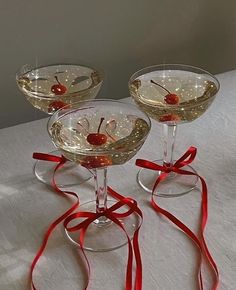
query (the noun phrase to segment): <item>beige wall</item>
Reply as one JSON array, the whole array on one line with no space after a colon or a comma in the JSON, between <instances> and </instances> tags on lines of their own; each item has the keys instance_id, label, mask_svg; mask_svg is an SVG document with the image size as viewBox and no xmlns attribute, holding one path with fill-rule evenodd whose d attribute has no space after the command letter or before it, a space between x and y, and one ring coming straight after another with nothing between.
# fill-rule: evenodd
<instances>
[{"instance_id":1,"label":"beige wall","mask_svg":"<svg viewBox=\"0 0 236 290\"><path fill-rule=\"evenodd\" d=\"M207 0L87 0L20 0L1 0L0 5L0 75L1 98L0 115L0 127L5 127L46 116L30 106L15 85L15 73L21 65L26 63L43 65L48 63L71 62L87 64L102 68L106 74L106 80L101 95L107 98L120 98L128 96L127 83L130 75L137 69L151 64L172 62L177 63L185 63L200 66L214 73L221 72L236 68L236 1Z\"/></svg>"}]
</instances>

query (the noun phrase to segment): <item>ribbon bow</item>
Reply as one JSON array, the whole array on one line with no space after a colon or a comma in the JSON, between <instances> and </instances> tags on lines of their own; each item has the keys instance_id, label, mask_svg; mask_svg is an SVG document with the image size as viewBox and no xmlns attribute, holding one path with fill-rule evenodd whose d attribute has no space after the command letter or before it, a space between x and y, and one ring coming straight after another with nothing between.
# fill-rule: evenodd
<instances>
[{"instance_id":1,"label":"ribbon bow","mask_svg":"<svg viewBox=\"0 0 236 290\"><path fill-rule=\"evenodd\" d=\"M132 268L133 264L133 252L136 262L136 266L134 290L142 290L142 264L139 246L139 231L142 224L143 216L141 211L138 207L137 202L133 199L122 195L113 190L111 187L108 187L108 193L113 197L119 201L102 213L82 212L77 212L73 213L79 205L79 197L76 193L59 189L55 181L55 175L58 169L62 167L68 160L63 156L55 156L50 154L38 153L34 153L32 158L40 160L50 161L58 163L55 168L52 180L52 186L57 192L65 196L70 195L76 197L77 201L73 206L51 224L45 234L42 244L35 257L31 265L30 278L30 282L33 290L36 290L33 280L33 273L36 265L43 253L46 247L49 238L56 226L63 221L63 225L68 232L80 231L79 241L83 256L84 256L88 269L88 280L84 289L87 290L89 284L91 268L83 247L86 231L89 225L98 218L102 216L105 216L120 227L124 232L127 238L128 244L128 259L126 273L126 283L125 290L132 290L133 282ZM133 213L139 215L141 222L134 233L133 240L131 240L124 226L118 219L127 217ZM74 226L69 226L70 221L80 218L85 218L83 221ZM119 209L125 205L129 208L124 212L121 213L115 212Z\"/></svg>"},{"instance_id":2,"label":"ribbon bow","mask_svg":"<svg viewBox=\"0 0 236 290\"><path fill-rule=\"evenodd\" d=\"M80 238L79 240L81 249L86 261L88 268L88 281L87 286L84 288L87 289L89 282L90 270L90 266L83 247L84 239L88 226L97 219L102 216L106 217L119 226L124 232L127 238L128 242L128 258L126 274L126 290L132 290L132 276L133 254L134 249L134 253L136 262L136 273L134 290L142 290L142 266L140 253L138 241L138 236L141 223L135 232L133 238L133 250L131 240L125 228L118 218L122 218L126 217L135 212L142 218L142 214L141 210L137 207L137 202L131 198L122 198L122 199L109 208L106 209L103 213L81 212L77 212L72 214L64 220L64 226L69 232L80 231ZM79 218L86 218L85 220L72 227L69 227L69 223L74 220ZM117 210L125 205L131 208L122 213L116 213L116 209Z\"/></svg>"},{"instance_id":3,"label":"ribbon bow","mask_svg":"<svg viewBox=\"0 0 236 290\"><path fill-rule=\"evenodd\" d=\"M184 155L177 160L172 166L168 167L164 165L162 166L146 160L140 159L136 159L136 165L148 169L162 172L158 177L152 189L151 204L155 211L160 214L163 215L183 231L198 247L201 255L201 259L198 274L199 287L202 290L204 289L203 285L202 276L202 261L204 253L214 273L215 277L214 284L212 290L217 290L219 283L219 274L217 266L210 253L205 240L204 235L204 231L207 223L208 215L208 199L207 186L205 180L199 175L196 173L181 168L192 163L196 155L197 151L195 147L191 146L184 154ZM165 179L169 174L170 172L174 172L178 174L189 175L195 175L200 179L202 188L201 217L200 218L201 222L200 227L200 237L197 237L197 235L181 221L169 212L164 209L160 207L154 199L154 193L159 183Z\"/></svg>"}]
</instances>

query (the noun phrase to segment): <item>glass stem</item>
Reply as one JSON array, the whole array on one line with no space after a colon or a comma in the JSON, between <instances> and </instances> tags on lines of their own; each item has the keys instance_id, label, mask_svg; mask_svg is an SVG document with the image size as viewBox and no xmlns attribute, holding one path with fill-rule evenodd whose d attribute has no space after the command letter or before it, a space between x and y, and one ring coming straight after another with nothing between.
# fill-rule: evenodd
<instances>
[{"instance_id":1,"label":"glass stem","mask_svg":"<svg viewBox=\"0 0 236 290\"><path fill-rule=\"evenodd\" d=\"M94 179L95 187L96 205L96 213L101 213L105 211L107 207L107 168L96 168L98 169L94 169ZM105 216L101 216L100 218L95 221L96 224L101 225L107 223L107 219Z\"/></svg>"},{"instance_id":2,"label":"glass stem","mask_svg":"<svg viewBox=\"0 0 236 290\"><path fill-rule=\"evenodd\" d=\"M175 142L176 133L177 129L177 125L171 125L163 124L163 128L164 146L164 150L163 165L169 167L171 167L173 164L173 154Z\"/></svg>"}]
</instances>

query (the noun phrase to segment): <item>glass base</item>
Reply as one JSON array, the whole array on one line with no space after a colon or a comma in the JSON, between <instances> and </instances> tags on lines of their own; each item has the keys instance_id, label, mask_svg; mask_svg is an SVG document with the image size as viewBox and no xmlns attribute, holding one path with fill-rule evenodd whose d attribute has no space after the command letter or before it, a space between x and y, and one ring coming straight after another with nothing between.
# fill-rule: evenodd
<instances>
[{"instance_id":1,"label":"glass base","mask_svg":"<svg viewBox=\"0 0 236 290\"><path fill-rule=\"evenodd\" d=\"M89 180L93 175L89 170L83 167L78 165L77 163L68 161L64 165L64 166L57 171L55 178L58 187L60 188L64 188L72 186L81 184L84 182ZM33 169L34 173L38 180L48 185L51 185L54 169L57 164L58 163L47 161L41 160L37 160L35 164ZM61 156L61 152L58 150L48 153L54 155Z\"/></svg>"},{"instance_id":2,"label":"glass base","mask_svg":"<svg viewBox=\"0 0 236 290\"><path fill-rule=\"evenodd\" d=\"M154 195L162 197L176 197L184 195L188 193L193 190L196 186L198 180L197 176L186 175L182 175L174 173L170 173L168 177L163 181L161 181L157 187L156 192L155 190ZM146 191L151 193L155 182L158 177L161 173L159 170L159 172L147 169L141 169L138 173L137 178L138 184ZM185 166L181 168L195 173L197 172L190 166ZM163 160L156 160L152 162L159 164L162 164Z\"/></svg>"},{"instance_id":3,"label":"glass base","mask_svg":"<svg viewBox=\"0 0 236 290\"><path fill-rule=\"evenodd\" d=\"M86 250L97 252L101 252L114 250L123 246L128 243L127 238L123 230L117 225L113 222L109 220L107 220L105 216L100 218L102 220L96 220L90 224L86 232L83 248ZM127 217L123 218L119 218L119 220L123 225L127 232L129 237L132 239L135 231L140 223L140 217L135 213L133 213ZM72 243L80 248L79 237L79 231L75 232L69 232L65 230L67 236ZM86 211L95 212L95 207L96 201L94 200L81 205L79 208L79 211ZM110 207L118 201L111 200L107 200L107 206ZM130 207L125 206L120 209L117 212L121 213L125 211ZM75 225L78 220L74 224L71 221L70 226ZM79 220L82 221L82 219Z\"/></svg>"}]
</instances>

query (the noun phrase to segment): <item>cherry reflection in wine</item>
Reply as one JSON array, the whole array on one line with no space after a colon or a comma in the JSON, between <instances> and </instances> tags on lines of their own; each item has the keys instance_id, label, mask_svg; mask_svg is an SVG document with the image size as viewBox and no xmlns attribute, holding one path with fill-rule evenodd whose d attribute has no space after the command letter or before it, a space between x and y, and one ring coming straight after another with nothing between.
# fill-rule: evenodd
<instances>
[{"instance_id":1,"label":"cherry reflection in wine","mask_svg":"<svg viewBox=\"0 0 236 290\"><path fill-rule=\"evenodd\" d=\"M93 171L95 188L95 200L84 204L79 207L79 211L88 211L100 213L104 212L106 208L111 206L118 201L107 200L107 169L111 166L124 164L134 156L142 146L148 135L151 123L149 117L135 106L117 101L109 100L92 100L94 101L80 102L71 104L70 108L65 107L57 111L50 119L48 125L48 130L53 142L57 148L61 150L62 154L71 161L76 162ZM97 251L106 251L115 249L127 243L127 238L124 233L119 227L104 216L102 216L90 225L86 233L84 248L88 250ZM120 219L130 237L132 237L140 222L139 217L136 213L132 213L131 215ZM79 240L78 233L75 234L66 232L70 240L75 244L79 246ZM123 207L120 212L127 211L128 208Z\"/></svg>"},{"instance_id":2,"label":"cherry reflection in wine","mask_svg":"<svg viewBox=\"0 0 236 290\"><path fill-rule=\"evenodd\" d=\"M103 82L103 74L99 71L93 68L85 66L73 64L57 64L38 67L32 67L28 65L24 65L16 75L16 81L19 88L26 98L33 106L49 115L51 115L59 109L74 102L93 99L97 96ZM76 184L82 183L92 177L92 173L72 162L68 162L57 172L56 179L58 186L62 188ZM41 181L47 184L51 184L55 163L47 161L40 161L40 160L35 163L34 172L37 178ZM54 151L49 153L55 155L60 155L60 151Z\"/></svg>"},{"instance_id":3,"label":"cherry reflection in wine","mask_svg":"<svg viewBox=\"0 0 236 290\"><path fill-rule=\"evenodd\" d=\"M216 95L219 90L220 86L219 82L216 77L203 69L187 65L175 64L166 64L164 65L156 65L144 68L138 71L132 75L129 81L129 88L131 96L142 111L147 113L153 120L163 124L164 154L163 159L153 161L167 167L171 167L175 161L173 157L177 127L179 124L191 122L200 117L210 106L214 100ZM160 183L155 194L164 197L171 197L180 196L189 192L195 188L197 181L197 177L170 173L168 177ZM141 187L150 193L157 178L161 173L145 169L139 171L137 179ZM192 167L187 166L182 169L184 169L196 172Z\"/></svg>"}]
</instances>

